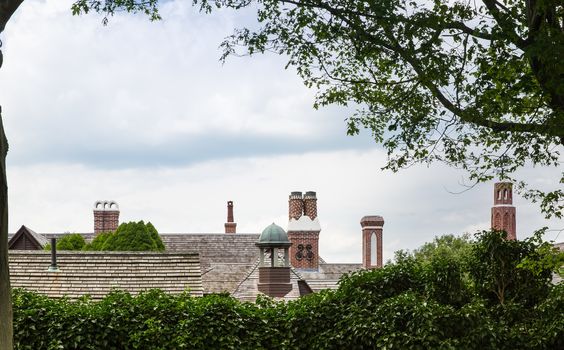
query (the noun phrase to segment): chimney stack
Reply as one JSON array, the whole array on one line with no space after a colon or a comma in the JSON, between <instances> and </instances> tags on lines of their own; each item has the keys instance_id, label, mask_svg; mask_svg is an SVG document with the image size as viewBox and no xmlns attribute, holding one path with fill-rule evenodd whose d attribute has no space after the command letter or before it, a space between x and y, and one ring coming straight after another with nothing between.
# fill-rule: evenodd
<instances>
[{"instance_id":1,"label":"chimney stack","mask_svg":"<svg viewBox=\"0 0 564 350\"><path fill-rule=\"evenodd\" d=\"M234 222L233 207L233 201L228 201L227 204L227 221L225 224L225 233L228 234L235 234L236 232L236 228L237 224Z\"/></svg>"},{"instance_id":2,"label":"chimney stack","mask_svg":"<svg viewBox=\"0 0 564 350\"><path fill-rule=\"evenodd\" d=\"M503 230L507 232L507 239L514 240L516 239L516 210L512 203L512 183L508 182L500 182L494 184L494 205L491 209L491 228L498 230Z\"/></svg>"},{"instance_id":3,"label":"chimney stack","mask_svg":"<svg viewBox=\"0 0 564 350\"><path fill-rule=\"evenodd\" d=\"M119 223L119 213L120 213L118 204L112 200L100 200L95 202L93 211L94 215L94 233L97 234L103 232L108 232L117 230Z\"/></svg>"},{"instance_id":4,"label":"chimney stack","mask_svg":"<svg viewBox=\"0 0 564 350\"><path fill-rule=\"evenodd\" d=\"M298 219L302 216L304 208L304 204L302 198L302 192L298 191L295 191L290 193L289 200L289 219Z\"/></svg>"},{"instance_id":5,"label":"chimney stack","mask_svg":"<svg viewBox=\"0 0 564 350\"><path fill-rule=\"evenodd\" d=\"M380 216L364 216L360 222L362 229L362 249L363 267L367 269L381 267L383 266L382 248L383 242L383 231L384 219Z\"/></svg>"},{"instance_id":6,"label":"chimney stack","mask_svg":"<svg viewBox=\"0 0 564 350\"><path fill-rule=\"evenodd\" d=\"M314 220L317 216L317 203L316 192L310 191L309 191L305 193L303 203L304 201L304 215L309 217L310 219Z\"/></svg>"},{"instance_id":7,"label":"chimney stack","mask_svg":"<svg viewBox=\"0 0 564 350\"><path fill-rule=\"evenodd\" d=\"M309 191L302 197L302 192L291 192L289 199L289 218L287 234L289 239L292 244L289 250L291 265L297 269L310 270L314 271L319 269L319 236L321 229L317 215L317 203L316 192Z\"/></svg>"}]
</instances>

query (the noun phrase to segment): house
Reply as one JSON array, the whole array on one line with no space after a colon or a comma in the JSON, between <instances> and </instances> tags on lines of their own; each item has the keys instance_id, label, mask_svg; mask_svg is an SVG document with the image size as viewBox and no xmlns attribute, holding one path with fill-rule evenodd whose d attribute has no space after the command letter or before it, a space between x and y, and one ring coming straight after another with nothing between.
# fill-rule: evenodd
<instances>
[{"instance_id":1,"label":"house","mask_svg":"<svg viewBox=\"0 0 564 350\"><path fill-rule=\"evenodd\" d=\"M287 290L283 295L275 293L277 297L289 300L324 289L337 287L339 279L343 274L361 269L382 266L382 235L383 219L378 216L366 216L361 221L363 240L363 264L338 264L325 262L319 255L319 240L322 236L317 210L317 193L311 192L292 192L289 197L288 222L286 231L278 226L287 241L281 243L285 248L285 256L276 253L277 249L264 242L268 247L263 249L257 246L266 233L238 233L233 211L233 201L227 202L227 220L224 233L159 233L166 249L165 253L141 252L137 253L119 252L57 252L59 272L48 272L50 253L42 251L49 239L61 237L61 233L37 233L24 226L9 239L10 253L11 278L13 287L29 288L53 297L67 295L74 298L88 293L97 299L113 288L124 289L134 293L150 288L160 288L168 292L177 293L187 289L195 295L215 293L228 293L241 300L254 301L262 291L276 290L281 282ZM87 241L93 239L97 233L118 229L120 208L115 201L97 201L94 205L94 233L81 233ZM283 271L285 281L280 282L281 275L272 275L267 271Z\"/></svg>"}]
</instances>

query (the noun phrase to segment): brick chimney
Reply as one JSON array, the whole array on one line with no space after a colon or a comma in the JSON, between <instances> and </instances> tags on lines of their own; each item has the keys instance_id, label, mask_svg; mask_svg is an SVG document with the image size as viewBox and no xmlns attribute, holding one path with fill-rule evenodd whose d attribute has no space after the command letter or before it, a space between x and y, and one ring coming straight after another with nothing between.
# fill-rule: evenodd
<instances>
[{"instance_id":1,"label":"brick chimney","mask_svg":"<svg viewBox=\"0 0 564 350\"><path fill-rule=\"evenodd\" d=\"M317 217L317 203L316 192L310 191L309 191L305 193L303 201L304 203L304 215L309 217L309 218L313 220Z\"/></svg>"},{"instance_id":2,"label":"brick chimney","mask_svg":"<svg viewBox=\"0 0 564 350\"><path fill-rule=\"evenodd\" d=\"M491 210L491 228L498 230L503 230L507 232L507 239L516 240L516 210L512 203L512 183L508 182L500 182L494 184L494 204Z\"/></svg>"},{"instance_id":3,"label":"brick chimney","mask_svg":"<svg viewBox=\"0 0 564 350\"><path fill-rule=\"evenodd\" d=\"M315 192L310 191L306 193L302 200L302 192L292 192L289 197L289 220L287 232L289 240L292 244L289 249L291 265L297 269L314 270L318 270L319 266L319 236L321 229L317 216L317 200Z\"/></svg>"},{"instance_id":4,"label":"brick chimney","mask_svg":"<svg viewBox=\"0 0 564 350\"><path fill-rule=\"evenodd\" d=\"M227 204L227 221L225 224L225 233L228 234L235 234L236 232L236 228L237 224L234 222L233 207L233 201L228 201Z\"/></svg>"},{"instance_id":5,"label":"brick chimney","mask_svg":"<svg viewBox=\"0 0 564 350\"><path fill-rule=\"evenodd\" d=\"M296 191L291 193L289 197L289 219L298 219L302 216L304 208L304 203L302 199L302 192Z\"/></svg>"},{"instance_id":6,"label":"brick chimney","mask_svg":"<svg viewBox=\"0 0 564 350\"><path fill-rule=\"evenodd\" d=\"M364 216L360 222L362 229L362 257L363 261L362 264L365 269L381 267L383 266L382 248L383 242L383 231L384 219L380 216Z\"/></svg>"},{"instance_id":7,"label":"brick chimney","mask_svg":"<svg viewBox=\"0 0 564 350\"><path fill-rule=\"evenodd\" d=\"M117 230L119 223L119 213L120 213L118 204L114 201L110 200L100 200L95 202L93 211L94 215L94 233L97 234L102 232L106 232L113 231Z\"/></svg>"}]
</instances>

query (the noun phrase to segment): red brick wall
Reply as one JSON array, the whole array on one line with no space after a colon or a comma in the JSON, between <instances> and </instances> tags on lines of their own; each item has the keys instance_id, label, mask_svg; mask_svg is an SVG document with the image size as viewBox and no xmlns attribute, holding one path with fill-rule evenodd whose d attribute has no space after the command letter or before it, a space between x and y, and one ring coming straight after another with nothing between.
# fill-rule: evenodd
<instances>
[{"instance_id":1,"label":"red brick wall","mask_svg":"<svg viewBox=\"0 0 564 350\"><path fill-rule=\"evenodd\" d=\"M491 210L491 224L493 229L500 230L505 230L507 233L507 239L516 240L516 211L515 207L511 206L494 206Z\"/></svg>"},{"instance_id":2,"label":"red brick wall","mask_svg":"<svg viewBox=\"0 0 564 350\"><path fill-rule=\"evenodd\" d=\"M292 245L289 250L290 258L290 264L294 267L300 269L312 269L317 270L319 266L319 231L288 231L288 237ZM306 249L308 245L311 246L311 251ZM308 253L314 254L312 256Z\"/></svg>"},{"instance_id":3,"label":"red brick wall","mask_svg":"<svg viewBox=\"0 0 564 350\"><path fill-rule=\"evenodd\" d=\"M110 231L114 231L118 228L119 224L119 210L98 210L94 209L94 233L106 232Z\"/></svg>"},{"instance_id":4,"label":"red brick wall","mask_svg":"<svg viewBox=\"0 0 564 350\"><path fill-rule=\"evenodd\" d=\"M236 232L236 228L237 224L233 222L227 222L229 223L225 223L225 233L228 234L235 234Z\"/></svg>"}]
</instances>

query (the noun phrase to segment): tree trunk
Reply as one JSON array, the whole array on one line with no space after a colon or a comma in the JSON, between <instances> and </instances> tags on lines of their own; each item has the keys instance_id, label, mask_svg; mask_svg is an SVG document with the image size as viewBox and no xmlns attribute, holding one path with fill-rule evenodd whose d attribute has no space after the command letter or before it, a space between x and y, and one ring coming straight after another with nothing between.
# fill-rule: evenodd
<instances>
[{"instance_id":1,"label":"tree trunk","mask_svg":"<svg viewBox=\"0 0 564 350\"><path fill-rule=\"evenodd\" d=\"M13 350L13 317L8 256L8 191L6 171L6 158L8 150L8 144L3 125L1 105L0 108L0 350ZM4 31L5 27L9 20L24 0L0 0L0 34ZM3 62L2 52L0 49L0 69ZM2 46L0 40L0 48Z\"/></svg>"},{"instance_id":2,"label":"tree trunk","mask_svg":"<svg viewBox=\"0 0 564 350\"><path fill-rule=\"evenodd\" d=\"M8 202L6 168L6 157L8 150L8 143L4 131L2 116L0 106L0 216L0 308L0 350L11 350L13 347L12 340L13 336L12 309L10 281L8 258Z\"/></svg>"}]
</instances>

